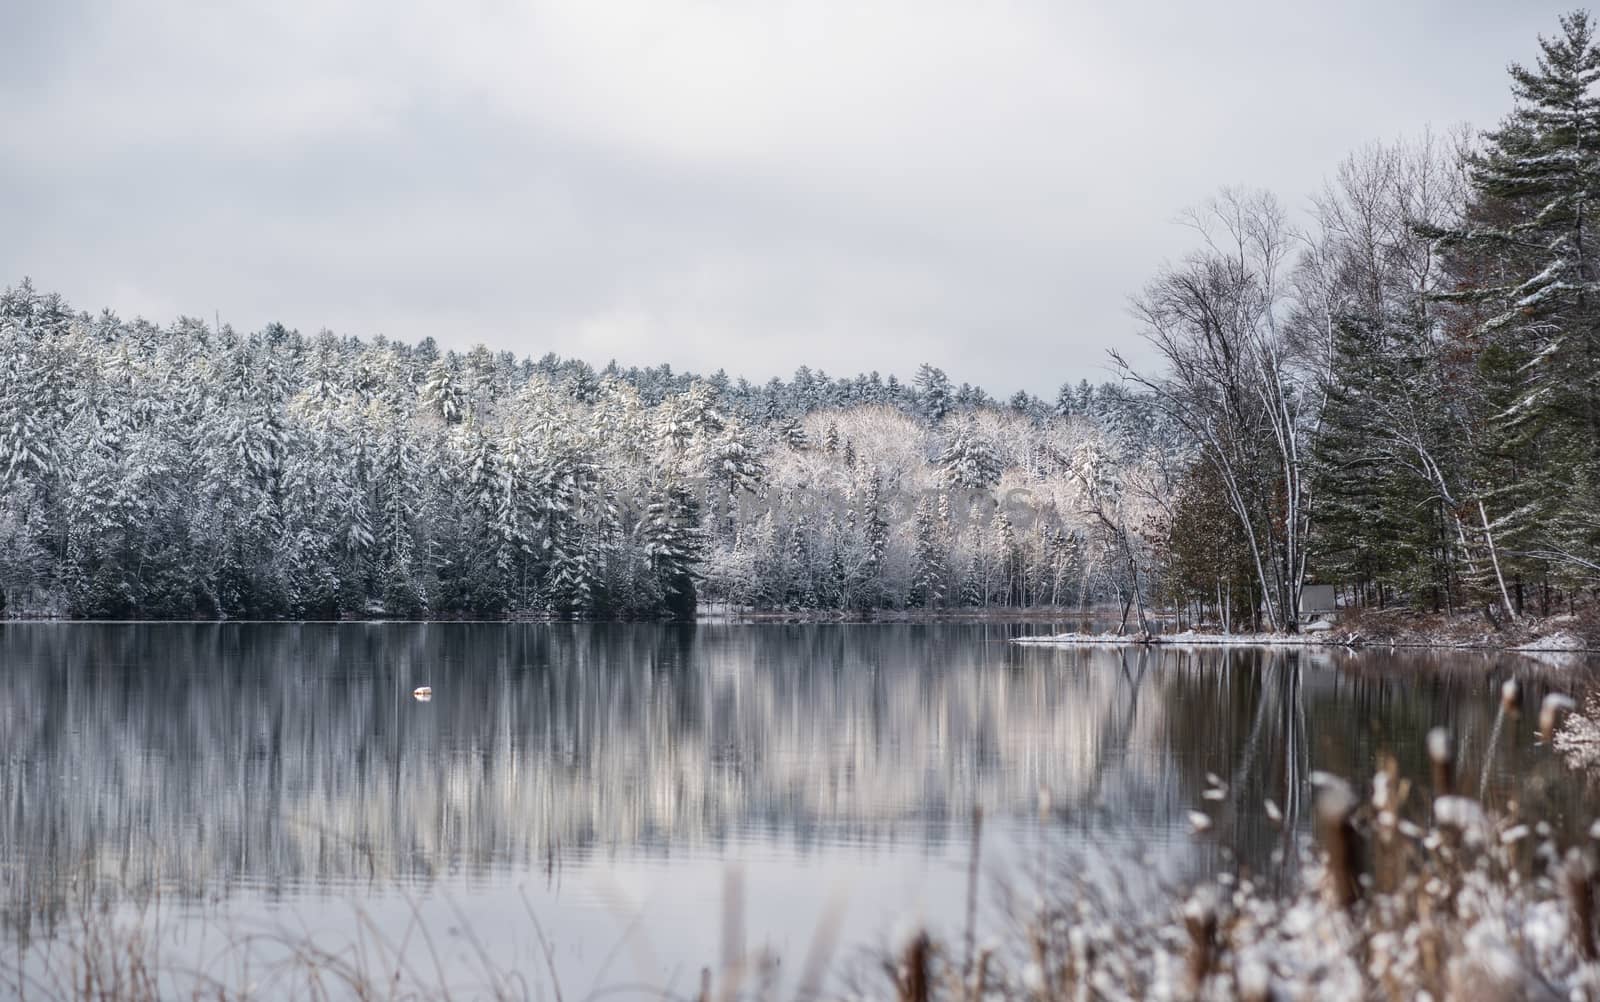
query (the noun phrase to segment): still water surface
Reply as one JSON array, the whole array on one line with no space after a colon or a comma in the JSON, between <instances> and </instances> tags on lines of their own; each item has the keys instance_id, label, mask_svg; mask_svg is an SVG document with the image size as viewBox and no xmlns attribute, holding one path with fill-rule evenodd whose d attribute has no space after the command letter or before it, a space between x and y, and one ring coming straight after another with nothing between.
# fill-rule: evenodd
<instances>
[{"instance_id":1,"label":"still water surface","mask_svg":"<svg viewBox=\"0 0 1600 1002\"><path fill-rule=\"evenodd\" d=\"M961 915L975 806L982 806L985 885L1024 884L1064 846L1079 866L1134 869L1175 885L1221 866L1281 875L1275 856L1306 826L1307 774L1317 768L1364 780L1386 752L1420 776L1424 734L1441 723L1458 733L1466 784L1574 829L1596 806L1582 783L1533 741L1533 712L1547 688L1581 689L1587 668L1550 669L1514 656L1337 651L1054 649L1008 645L1008 637L1048 626L995 625L9 624L0 626L0 785L4 939L40 941L87 898L158 905L166 930L200 957L218 928L291 928L331 943L365 922L398 940L416 919L437 932L443 965L543 966L530 912L544 931L569 999L606 983L671 983L686 995L727 950L769 949L797 965L818 927L837 924L844 954L882 942L910 920L953 929ZM1498 685L1513 672L1526 679L1523 716L1496 722ZM1291 836L1276 832L1260 808L1269 796L1291 814ZM1206 836L1191 834L1189 813L1201 808L1215 820ZM1204 800L1210 772L1228 781L1227 798ZM740 902L736 937L724 936L731 902ZM431 703L409 695L420 684L434 687Z\"/></svg>"}]
</instances>

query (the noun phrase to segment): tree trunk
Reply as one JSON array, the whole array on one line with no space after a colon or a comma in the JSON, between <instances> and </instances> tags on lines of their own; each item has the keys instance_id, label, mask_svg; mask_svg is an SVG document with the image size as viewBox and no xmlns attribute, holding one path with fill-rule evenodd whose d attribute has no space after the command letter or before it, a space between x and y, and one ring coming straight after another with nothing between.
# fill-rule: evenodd
<instances>
[{"instance_id":1,"label":"tree trunk","mask_svg":"<svg viewBox=\"0 0 1600 1002\"><path fill-rule=\"evenodd\" d=\"M1517 618L1517 613L1513 606L1507 590L1483 502L1480 498L1478 505L1485 538L1495 575L1507 615L1513 620Z\"/></svg>"}]
</instances>

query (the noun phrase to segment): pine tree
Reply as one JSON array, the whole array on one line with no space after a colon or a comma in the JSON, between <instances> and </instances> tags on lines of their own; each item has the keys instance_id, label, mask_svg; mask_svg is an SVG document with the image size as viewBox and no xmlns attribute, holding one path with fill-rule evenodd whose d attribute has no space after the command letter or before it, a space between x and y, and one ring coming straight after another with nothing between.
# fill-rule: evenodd
<instances>
[{"instance_id":1,"label":"pine tree","mask_svg":"<svg viewBox=\"0 0 1600 1002\"><path fill-rule=\"evenodd\" d=\"M403 434L401 425L397 419L388 428L377 455L376 488L378 493L376 543L380 599L386 613L397 616L416 616L426 608L425 597L415 579L416 484L421 474L413 443Z\"/></svg>"},{"instance_id":2,"label":"pine tree","mask_svg":"<svg viewBox=\"0 0 1600 1002\"><path fill-rule=\"evenodd\" d=\"M1078 409L1076 393L1071 383L1064 382L1059 389L1053 411L1054 416L1058 418L1067 418L1076 413Z\"/></svg>"},{"instance_id":3,"label":"pine tree","mask_svg":"<svg viewBox=\"0 0 1600 1002\"><path fill-rule=\"evenodd\" d=\"M430 367L422 396L424 404L441 420L448 425L453 425L465 419L469 400L468 394L461 384L455 369L453 357L437 361Z\"/></svg>"},{"instance_id":4,"label":"pine tree","mask_svg":"<svg viewBox=\"0 0 1600 1002\"><path fill-rule=\"evenodd\" d=\"M1600 100L1591 92L1600 75L1600 54L1589 14L1579 11L1562 17L1560 35L1542 39L1536 67L1510 66L1516 108L1501 127L1487 134L1483 151L1471 159L1469 177L1476 198L1466 227L1443 233L1454 250L1463 288L1452 297L1482 310L1478 376L1486 389L1484 423L1486 501L1510 551L1559 553L1575 544L1586 551L1566 556L1590 560L1596 540L1574 540L1567 531L1585 519L1563 487L1590 476L1600 458L1600 263L1596 259L1596 214L1600 197Z\"/></svg>"},{"instance_id":5,"label":"pine tree","mask_svg":"<svg viewBox=\"0 0 1600 1002\"><path fill-rule=\"evenodd\" d=\"M997 551L1001 591L1000 596L1003 605L1011 605L1021 584L1022 561L1014 527L1004 507L997 504L992 521L991 528Z\"/></svg>"},{"instance_id":6,"label":"pine tree","mask_svg":"<svg viewBox=\"0 0 1600 1002\"><path fill-rule=\"evenodd\" d=\"M672 619L693 619L697 605L696 579L704 554L704 540L699 524L698 505L692 492L681 483L669 480L652 485L644 520L640 527L642 547L660 590L663 612Z\"/></svg>"},{"instance_id":7,"label":"pine tree","mask_svg":"<svg viewBox=\"0 0 1600 1002\"><path fill-rule=\"evenodd\" d=\"M983 533L979 530L971 542L964 571L961 577L957 601L959 605L971 608L988 606L988 571L986 557L983 547Z\"/></svg>"},{"instance_id":8,"label":"pine tree","mask_svg":"<svg viewBox=\"0 0 1600 1002\"><path fill-rule=\"evenodd\" d=\"M1359 585L1382 602L1397 594L1429 595L1436 602L1448 603L1449 574L1446 565L1451 543L1441 524L1439 490L1417 460L1417 437L1443 460L1449 437L1445 416L1430 393L1432 359L1425 330L1403 320L1349 316L1335 325L1330 379L1322 415L1322 432L1315 449L1319 510L1317 525L1320 558L1316 570L1322 579Z\"/></svg>"},{"instance_id":9,"label":"pine tree","mask_svg":"<svg viewBox=\"0 0 1600 1002\"><path fill-rule=\"evenodd\" d=\"M975 422L969 418L958 426L956 433L940 456L938 462L947 484L952 487L972 490L989 488L999 480L1002 466L1000 458L992 445L978 430Z\"/></svg>"},{"instance_id":10,"label":"pine tree","mask_svg":"<svg viewBox=\"0 0 1600 1002\"><path fill-rule=\"evenodd\" d=\"M878 607L884 600L881 578L889 539L889 528L884 507L881 475L875 469L869 477L862 505L861 521L864 558L861 572L863 600L868 607Z\"/></svg>"},{"instance_id":11,"label":"pine tree","mask_svg":"<svg viewBox=\"0 0 1600 1002\"><path fill-rule=\"evenodd\" d=\"M779 439L793 449L798 450L805 450L809 444L808 439L800 422L791 416L783 420L779 427Z\"/></svg>"},{"instance_id":12,"label":"pine tree","mask_svg":"<svg viewBox=\"0 0 1600 1002\"><path fill-rule=\"evenodd\" d=\"M26 477L42 479L50 477L56 469L57 459L56 427L61 419L53 400L56 392L47 376L52 371L48 363L39 365L48 349L42 345L30 344L15 330L8 330L0 320L0 485Z\"/></svg>"},{"instance_id":13,"label":"pine tree","mask_svg":"<svg viewBox=\"0 0 1600 1002\"><path fill-rule=\"evenodd\" d=\"M549 560L549 574L545 587L551 609L557 613L582 615L595 612L598 607L598 570L593 561L596 550L587 532L581 528L565 533L553 542Z\"/></svg>"},{"instance_id":14,"label":"pine tree","mask_svg":"<svg viewBox=\"0 0 1600 1002\"><path fill-rule=\"evenodd\" d=\"M933 608L942 604L945 553L944 534L930 498L924 497L917 506L914 522L915 534L915 561L911 600L912 604L924 608Z\"/></svg>"},{"instance_id":15,"label":"pine tree","mask_svg":"<svg viewBox=\"0 0 1600 1002\"><path fill-rule=\"evenodd\" d=\"M824 525L822 539L828 553L828 568L819 597L823 606L836 609L848 607L850 600L850 582L845 566L845 551L848 544L843 525L836 513L830 513Z\"/></svg>"},{"instance_id":16,"label":"pine tree","mask_svg":"<svg viewBox=\"0 0 1600 1002\"><path fill-rule=\"evenodd\" d=\"M953 407L951 382L943 371L925 362L919 366L915 381L915 386L919 410L927 420L937 425Z\"/></svg>"},{"instance_id":17,"label":"pine tree","mask_svg":"<svg viewBox=\"0 0 1600 1002\"><path fill-rule=\"evenodd\" d=\"M718 487L716 499L719 503L708 513L708 517L714 516L716 507L721 507L723 515L723 531L725 538L732 538L736 530L735 512L738 493L743 492L754 493L765 473L765 466L741 424L730 420L718 438L707 450L707 480Z\"/></svg>"}]
</instances>

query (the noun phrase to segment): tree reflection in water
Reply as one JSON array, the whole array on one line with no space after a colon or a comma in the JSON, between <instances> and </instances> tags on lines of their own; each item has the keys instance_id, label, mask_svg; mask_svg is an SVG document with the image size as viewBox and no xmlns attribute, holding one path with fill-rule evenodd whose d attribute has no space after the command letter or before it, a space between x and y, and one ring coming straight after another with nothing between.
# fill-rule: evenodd
<instances>
[{"instance_id":1,"label":"tree reflection in water","mask_svg":"<svg viewBox=\"0 0 1600 1002\"><path fill-rule=\"evenodd\" d=\"M998 832L1035 831L1039 791L1048 789L1062 837L1113 855L1154 847L1190 870L1235 865L1266 873L1304 831L1310 769L1369 779L1382 751L1417 764L1428 728L1452 726L1465 768L1476 771L1494 732L1499 682L1520 662L1510 657L1242 649L1020 648L1003 643L1013 625L729 626L441 624L165 625L11 624L0 627L0 725L6 734L0 831L7 923L15 932L54 918L79 895L152 889L205 899L423 885L445 870L482 880L497 869L527 873L621 855L662 855L764 839L821 858L868 844L888 857L962 843L973 805L982 805ZM1504 727L1482 776L1491 798L1514 793L1531 810L1564 817L1579 790L1550 757L1532 748L1527 719ZM1202 808L1214 819L1204 838L1190 836L1187 815ZM1270 825L1261 805L1269 797L1284 809L1285 830ZM1535 674L1523 688L1524 706L1535 706L1546 688ZM1226 794L1207 801L1208 772L1223 778ZM425 705L410 696L423 683L435 692Z\"/></svg>"}]
</instances>

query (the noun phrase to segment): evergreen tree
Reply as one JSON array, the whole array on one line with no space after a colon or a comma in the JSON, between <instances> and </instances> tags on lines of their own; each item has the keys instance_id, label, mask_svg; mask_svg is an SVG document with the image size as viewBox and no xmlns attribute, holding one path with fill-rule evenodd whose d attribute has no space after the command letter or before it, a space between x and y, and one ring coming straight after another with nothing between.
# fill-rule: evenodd
<instances>
[{"instance_id":1,"label":"evergreen tree","mask_svg":"<svg viewBox=\"0 0 1600 1002\"><path fill-rule=\"evenodd\" d=\"M802 450L808 447L808 439L800 422L792 416L783 420L779 428L779 439L793 449Z\"/></svg>"},{"instance_id":2,"label":"evergreen tree","mask_svg":"<svg viewBox=\"0 0 1600 1002\"><path fill-rule=\"evenodd\" d=\"M8 317L0 316L0 483L11 482L26 477L45 484L56 473L59 429L64 421L65 388L61 385L63 374L57 351L50 344L27 333Z\"/></svg>"},{"instance_id":3,"label":"evergreen tree","mask_svg":"<svg viewBox=\"0 0 1600 1002\"><path fill-rule=\"evenodd\" d=\"M456 375L453 356L449 359L440 359L430 367L423 393L423 400L429 409L447 424L456 424L466 417L468 398Z\"/></svg>"},{"instance_id":4,"label":"evergreen tree","mask_svg":"<svg viewBox=\"0 0 1600 1002\"><path fill-rule=\"evenodd\" d=\"M1442 460L1449 442L1443 415L1432 400L1418 397L1428 391L1431 358L1425 332L1410 325L1349 317L1335 325L1331 378L1322 415L1323 431L1316 448L1319 513L1317 525L1320 558L1316 570L1322 579L1359 585L1380 604L1399 594L1427 595L1434 604L1448 604L1450 540L1441 516L1439 490L1419 464L1412 435L1420 436ZM1419 416L1434 427L1416 427Z\"/></svg>"},{"instance_id":5,"label":"evergreen tree","mask_svg":"<svg viewBox=\"0 0 1600 1002\"><path fill-rule=\"evenodd\" d=\"M874 470L869 477L862 508L862 532L865 550L862 572L865 601L873 608L883 601L879 584L889 538L889 528L884 507L881 476Z\"/></svg>"},{"instance_id":6,"label":"evergreen tree","mask_svg":"<svg viewBox=\"0 0 1600 1002\"><path fill-rule=\"evenodd\" d=\"M741 491L754 492L764 474L764 465L740 424L730 422L708 452L708 471L710 479L721 486L721 498L725 519L726 534L730 539L735 531L734 509L736 496Z\"/></svg>"},{"instance_id":7,"label":"evergreen tree","mask_svg":"<svg viewBox=\"0 0 1600 1002\"><path fill-rule=\"evenodd\" d=\"M704 555L704 538L698 523L698 506L693 493L680 483L668 481L652 485L644 520L639 529L644 551L662 595L662 608L672 619L693 619L697 604L696 578Z\"/></svg>"},{"instance_id":8,"label":"evergreen tree","mask_svg":"<svg viewBox=\"0 0 1600 1002\"><path fill-rule=\"evenodd\" d=\"M1075 391L1071 384L1064 382L1059 389L1052 413L1059 418L1066 418L1072 416L1077 410L1077 399Z\"/></svg>"},{"instance_id":9,"label":"evergreen tree","mask_svg":"<svg viewBox=\"0 0 1600 1002\"><path fill-rule=\"evenodd\" d=\"M1483 494L1510 553L1541 553L1591 563L1600 540L1572 530L1591 521L1565 486L1591 480L1600 458L1600 275L1596 259L1596 213L1600 196L1600 100L1591 92L1600 75L1600 54L1589 14L1579 11L1562 17L1560 35L1541 39L1536 67L1510 66L1516 108L1502 126L1486 135L1483 150L1469 161L1469 179L1476 197L1466 227L1444 233L1455 251L1462 290L1451 297L1480 311L1478 377L1483 386L1484 481L1493 486Z\"/></svg>"},{"instance_id":10,"label":"evergreen tree","mask_svg":"<svg viewBox=\"0 0 1600 1002\"><path fill-rule=\"evenodd\" d=\"M943 598L943 588L945 548L943 532L933 504L925 497L919 502L915 515L915 564L911 598L912 604L924 608L932 608L940 605Z\"/></svg>"},{"instance_id":11,"label":"evergreen tree","mask_svg":"<svg viewBox=\"0 0 1600 1002\"><path fill-rule=\"evenodd\" d=\"M1002 466L1000 458L992 445L979 431L974 421L969 418L959 424L955 433L939 458L938 463L949 486L966 489L986 489L998 481Z\"/></svg>"},{"instance_id":12,"label":"evergreen tree","mask_svg":"<svg viewBox=\"0 0 1600 1002\"><path fill-rule=\"evenodd\" d=\"M996 505L991 526L991 536L997 549L998 592L999 597L1003 605L1012 605L1021 587L1022 556L1014 527L1004 507Z\"/></svg>"},{"instance_id":13,"label":"evergreen tree","mask_svg":"<svg viewBox=\"0 0 1600 1002\"><path fill-rule=\"evenodd\" d=\"M926 363L922 363L919 367L915 380L915 386L920 413L931 422L938 423L953 408L952 391L949 379L943 371Z\"/></svg>"}]
</instances>

